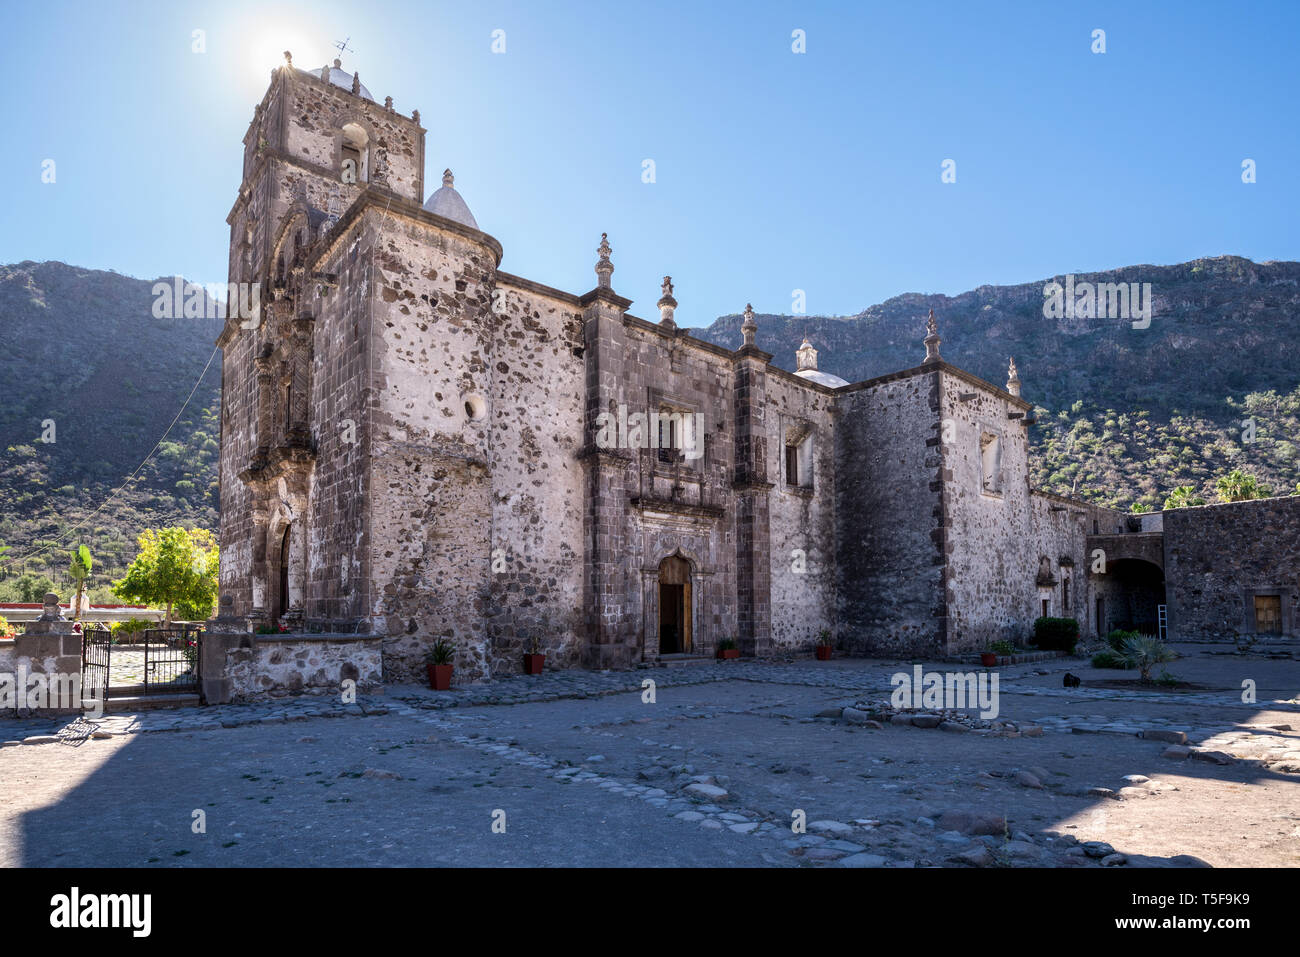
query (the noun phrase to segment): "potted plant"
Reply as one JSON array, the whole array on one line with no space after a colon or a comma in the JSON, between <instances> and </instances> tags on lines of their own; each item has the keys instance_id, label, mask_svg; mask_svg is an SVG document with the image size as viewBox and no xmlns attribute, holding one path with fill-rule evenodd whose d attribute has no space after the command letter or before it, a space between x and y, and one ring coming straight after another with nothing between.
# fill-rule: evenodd
<instances>
[{"instance_id":1,"label":"potted plant","mask_svg":"<svg viewBox=\"0 0 1300 957\"><path fill-rule=\"evenodd\" d=\"M992 667L996 666L998 657L996 653L992 651L985 651L980 654L980 662L983 667Z\"/></svg>"},{"instance_id":2,"label":"potted plant","mask_svg":"<svg viewBox=\"0 0 1300 957\"><path fill-rule=\"evenodd\" d=\"M739 650L735 639L726 638L719 641L716 653L716 657L720 660L735 659L739 657Z\"/></svg>"},{"instance_id":3,"label":"potted plant","mask_svg":"<svg viewBox=\"0 0 1300 957\"><path fill-rule=\"evenodd\" d=\"M546 655L540 651L540 640L535 637L529 640L528 650L523 656L525 673L529 675L542 674Z\"/></svg>"},{"instance_id":4,"label":"potted plant","mask_svg":"<svg viewBox=\"0 0 1300 957\"><path fill-rule=\"evenodd\" d=\"M439 639L429 650L426 655L426 668L430 687L435 690L449 690L453 671L454 648L452 644L444 639Z\"/></svg>"},{"instance_id":5,"label":"potted plant","mask_svg":"<svg viewBox=\"0 0 1300 957\"><path fill-rule=\"evenodd\" d=\"M830 660L832 656L832 636L828 629L823 628L817 635L815 652L817 660Z\"/></svg>"}]
</instances>

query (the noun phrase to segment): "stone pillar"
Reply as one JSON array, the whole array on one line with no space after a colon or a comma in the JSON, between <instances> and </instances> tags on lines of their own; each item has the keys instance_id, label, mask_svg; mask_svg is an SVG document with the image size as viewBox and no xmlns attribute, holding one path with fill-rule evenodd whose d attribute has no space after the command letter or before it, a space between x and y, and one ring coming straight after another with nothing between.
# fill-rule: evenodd
<instances>
[{"instance_id":1,"label":"stone pillar","mask_svg":"<svg viewBox=\"0 0 1300 957\"><path fill-rule=\"evenodd\" d=\"M617 295L606 284L613 265L609 264L607 244L603 241L597 278L603 283L582 298L584 313L584 354L586 366L586 438L583 455L588 490L584 523L586 577L584 593L586 640L582 663L590 668L627 667L636 660L638 639L643 629L624 574L628 553L626 538L627 474L632 451L621 448L602 448L597 445L597 418L628 399L623 393L626 340L623 315L632 302Z\"/></svg>"},{"instance_id":2,"label":"stone pillar","mask_svg":"<svg viewBox=\"0 0 1300 957\"><path fill-rule=\"evenodd\" d=\"M268 343L262 353L255 358L257 390L257 434L255 459L264 460L273 442L274 409L276 404L276 386L274 372L274 360Z\"/></svg>"},{"instance_id":3,"label":"stone pillar","mask_svg":"<svg viewBox=\"0 0 1300 957\"><path fill-rule=\"evenodd\" d=\"M736 424L735 473L734 482L737 562L737 618L739 646L743 656L761 656L771 653L770 528L768 494L773 485L767 479L767 442L765 418L766 396L766 367L772 356L747 344L740 349L734 372L733 395Z\"/></svg>"},{"instance_id":4,"label":"stone pillar","mask_svg":"<svg viewBox=\"0 0 1300 957\"><path fill-rule=\"evenodd\" d=\"M201 698L205 704L226 704L234 699L234 680L232 672L232 654L246 649L250 655L255 651L255 639L250 633L247 621L235 615L233 597L224 593L219 600L217 616L208 622L200 642L199 669Z\"/></svg>"},{"instance_id":5,"label":"stone pillar","mask_svg":"<svg viewBox=\"0 0 1300 957\"><path fill-rule=\"evenodd\" d=\"M41 676L35 680L44 682L48 692L46 707L40 708L39 713L73 714L82 711L81 685L82 659L82 638L75 625L61 614L57 594L47 593L44 597L42 616L36 621L28 624L24 634L14 637L14 671L26 679L16 691L20 696L18 711L20 715L33 711L26 707L26 693L33 683L30 679Z\"/></svg>"},{"instance_id":6,"label":"stone pillar","mask_svg":"<svg viewBox=\"0 0 1300 957\"><path fill-rule=\"evenodd\" d=\"M293 336L291 341L292 375L289 438L291 444L305 446L310 442L309 405L311 385L311 352L313 319L309 315L295 319L293 326Z\"/></svg>"}]
</instances>

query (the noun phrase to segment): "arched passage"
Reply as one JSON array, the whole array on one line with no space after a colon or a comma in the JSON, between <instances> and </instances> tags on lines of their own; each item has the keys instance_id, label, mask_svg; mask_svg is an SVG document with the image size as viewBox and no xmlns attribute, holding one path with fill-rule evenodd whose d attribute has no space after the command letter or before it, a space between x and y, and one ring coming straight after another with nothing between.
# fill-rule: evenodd
<instances>
[{"instance_id":1,"label":"arched passage","mask_svg":"<svg viewBox=\"0 0 1300 957\"><path fill-rule=\"evenodd\" d=\"M1121 558L1108 563L1105 575L1098 575L1095 582L1096 618L1099 634L1104 635L1114 629L1134 630L1153 635L1158 634L1158 608L1166 602L1164 574L1158 565L1141 559Z\"/></svg>"}]
</instances>

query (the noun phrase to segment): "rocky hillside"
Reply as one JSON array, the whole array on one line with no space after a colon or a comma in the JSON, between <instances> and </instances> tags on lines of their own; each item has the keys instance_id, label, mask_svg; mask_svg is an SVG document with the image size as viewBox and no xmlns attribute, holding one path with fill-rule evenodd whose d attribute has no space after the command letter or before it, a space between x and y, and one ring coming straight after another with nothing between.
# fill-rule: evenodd
<instances>
[{"instance_id":1,"label":"rocky hillside","mask_svg":"<svg viewBox=\"0 0 1300 957\"><path fill-rule=\"evenodd\" d=\"M957 296L905 294L848 317L760 316L757 344L785 368L794 369L795 352L806 333L819 352L819 367L853 382L920 364L925 321L931 307L939 319L944 359L998 385L1005 383L1008 357L1015 356L1026 399L1039 405L1039 426L1033 431L1036 485L1126 508L1136 500L1157 507L1175 485L1192 485L1213 502L1213 479L1236 466L1253 472L1277 494L1293 491L1300 477L1300 262L1255 263L1238 257L1219 257L1170 266L1133 266L1102 273L1075 275L1075 282L1150 282L1154 305L1149 328L1137 329L1123 319L1044 318L1044 285L1064 276L1013 286L985 286ZM698 335L734 349L741 343L740 315L723 317ZM1254 441L1243 441L1243 421L1255 419Z\"/></svg>"},{"instance_id":2,"label":"rocky hillside","mask_svg":"<svg viewBox=\"0 0 1300 957\"><path fill-rule=\"evenodd\" d=\"M214 359L183 415L155 455L114 501L91 518L91 513L138 467L171 424L210 358L221 323L218 319L160 319L153 317L153 282L51 262L0 266L0 492L0 541L12 547L0 564L0 597L15 599L3 586L23 572L49 575L58 583L67 563L66 548L46 549L21 562L14 560L66 535L76 523L90 518L75 536L90 545L98 563L93 580L101 585L134 556L135 536L145 527L169 522L216 528L216 475L220 366Z\"/></svg>"}]
</instances>

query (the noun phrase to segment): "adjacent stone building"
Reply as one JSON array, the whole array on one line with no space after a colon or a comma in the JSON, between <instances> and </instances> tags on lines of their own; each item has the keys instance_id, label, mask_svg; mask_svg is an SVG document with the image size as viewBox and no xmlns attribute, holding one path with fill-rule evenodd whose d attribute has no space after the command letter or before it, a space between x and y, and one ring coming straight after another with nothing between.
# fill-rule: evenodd
<instances>
[{"instance_id":1,"label":"adjacent stone building","mask_svg":"<svg viewBox=\"0 0 1300 957\"><path fill-rule=\"evenodd\" d=\"M733 351L696 339L676 324L674 286L665 276L656 320L637 318L614 288L611 244L601 237L592 290L576 295L501 271L502 245L480 229L448 171L424 201L425 133L418 118L379 104L341 64L304 72L286 54L245 135L243 180L231 214L230 281L261 285L261 311L229 318L218 342L223 351L221 480L222 618L251 636L231 646L233 692L290 686L295 661L309 661L318 683L334 681L336 669L368 681L410 679L439 638L454 645L458 677L519 671L521 654L536 647L554 667L624 667L678 655L709 655L726 638L750 656L807 649L825 631L842 650L910 655L978 651L997 639L1023 639L1038 615L1071 615L1091 633L1127 618L1105 606L1126 592L1092 571L1095 537L1133 535L1123 514L1032 490L1027 481L1031 411L1012 362L1005 387L991 385L942 360L937 320L931 314L916 367L853 385L817 369L817 350L806 340L791 374L754 345L757 323L747 306L741 347ZM1294 627L1294 565L1288 599L1278 619ZM1212 614L1188 610L1189 620L1218 627Z\"/></svg>"}]
</instances>

